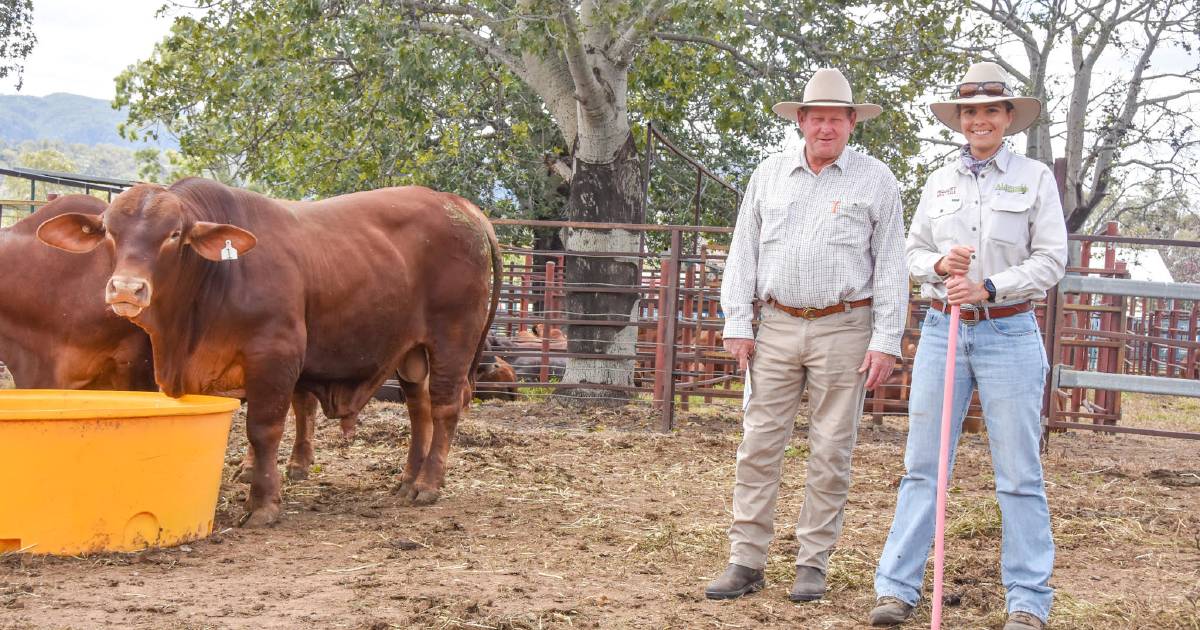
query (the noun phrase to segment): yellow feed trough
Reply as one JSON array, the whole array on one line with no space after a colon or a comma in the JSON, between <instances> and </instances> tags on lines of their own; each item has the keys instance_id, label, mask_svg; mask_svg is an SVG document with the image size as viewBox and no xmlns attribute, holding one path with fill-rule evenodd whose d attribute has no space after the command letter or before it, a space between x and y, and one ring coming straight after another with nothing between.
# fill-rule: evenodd
<instances>
[{"instance_id":1,"label":"yellow feed trough","mask_svg":"<svg viewBox=\"0 0 1200 630\"><path fill-rule=\"evenodd\" d=\"M176 400L159 393L135 392L38 390L0 390L0 552L22 551L45 554L75 554L106 551L129 551L184 542L211 534L232 411L239 407L238 400L207 396L186 396Z\"/></svg>"}]
</instances>

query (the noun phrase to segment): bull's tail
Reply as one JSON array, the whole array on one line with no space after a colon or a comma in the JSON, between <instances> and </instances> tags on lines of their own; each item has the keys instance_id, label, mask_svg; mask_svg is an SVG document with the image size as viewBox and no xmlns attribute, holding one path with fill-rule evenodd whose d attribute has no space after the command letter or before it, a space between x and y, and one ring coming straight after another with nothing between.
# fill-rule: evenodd
<instances>
[{"instance_id":1,"label":"bull's tail","mask_svg":"<svg viewBox=\"0 0 1200 630\"><path fill-rule=\"evenodd\" d=\"M503 277L502 258L497 236L489 220L480 212L481 222L489 243L493 279L488 316L478 344L477 351L471 365L468 376L470 391L464 396L465 402L469 403L471 395L474 391L476 379L476 372L486 346L487 340L498 309Z\"/></svg>"}]
</instances>

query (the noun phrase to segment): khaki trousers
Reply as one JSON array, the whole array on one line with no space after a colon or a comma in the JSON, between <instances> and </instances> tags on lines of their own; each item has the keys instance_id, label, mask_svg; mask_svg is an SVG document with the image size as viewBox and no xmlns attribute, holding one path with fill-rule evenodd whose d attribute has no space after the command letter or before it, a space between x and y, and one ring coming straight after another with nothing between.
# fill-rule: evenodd
<instances>
[{"instance_id":1,"label":"khaki trousers","mask_svg":"<svg viewBox=\"0 0 1200 630\"><path fill-rule=\"evenodd\" d=\"M733 522L729 532L732 563L756 569L765 567L774 530L774 514L785 451L789 443L804 388L808 387L810 409L809 452L805 498L795 533L798 544L797 565L814 567L825 573L829 556L841 531L850 478L852 454L865 395L865 374L858 373L872 333L871 307L863 307L813 320L794 317L766 304L750 366L752 392L744 417L744 438L737 452L736 477L733 499Z\"/></svg>"}]
</instances>

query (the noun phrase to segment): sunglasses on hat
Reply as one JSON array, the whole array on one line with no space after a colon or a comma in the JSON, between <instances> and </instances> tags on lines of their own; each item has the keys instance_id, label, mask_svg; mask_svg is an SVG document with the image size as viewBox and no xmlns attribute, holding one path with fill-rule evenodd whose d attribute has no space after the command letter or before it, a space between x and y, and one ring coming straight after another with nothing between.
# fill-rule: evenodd
<instances>
[{"instance_id":1,"label":"sunglasses on hat","mask_svg":"<svg viewBox=\"0 0 1200 630\"><path fill-rule=\"evenodd\" d=\"M1008 87L1006 83L999 81L988 81L984 82L971 82L959 84L956 89L957 98L969 98L977 96L1013 96L1012 92Z\"/></svg>"}]
</instances>

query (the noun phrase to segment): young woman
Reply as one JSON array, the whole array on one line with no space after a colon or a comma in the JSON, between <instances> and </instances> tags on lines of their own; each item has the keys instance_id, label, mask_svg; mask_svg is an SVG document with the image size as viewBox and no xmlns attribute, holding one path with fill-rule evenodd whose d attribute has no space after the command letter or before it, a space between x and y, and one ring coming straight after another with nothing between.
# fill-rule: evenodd
<instances>
[{"instance_id":1,"label":"young woman","mask_svg":"<svg viewBox=\"0 0 1200 630\"><path fill-rule=\"evenodd\" d=\"M877 604L868 617L871 625L893 625L906 620L919 600L926 563L934 534L941 417L950 306L962 306L956 359L951 444L956 446L973 389L978 388L984 413L1002 519L1001 576L1007 592L1008 619L1004 630L1040 630L1049 616L1053 592L1048 585L1055 557L1039 452L1042 400L1048 364L1031 301L1042 297L1064 274L1067 257L1067 235L1055 180L1048 166L1009 151L1003 138L1026 129L1041 113L1038 99L1014 96L1008 75L994 62L972 65L950 99L930 106L940 121L966 138L961 153L927 179L906 243L908 270L922 284L921 293L933 302L925 318L914 365L904 477L900 485L895 517L876 572Z\"/></svg>"}]
</instances>

